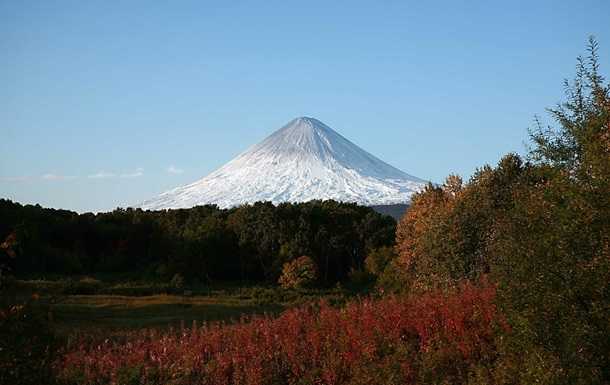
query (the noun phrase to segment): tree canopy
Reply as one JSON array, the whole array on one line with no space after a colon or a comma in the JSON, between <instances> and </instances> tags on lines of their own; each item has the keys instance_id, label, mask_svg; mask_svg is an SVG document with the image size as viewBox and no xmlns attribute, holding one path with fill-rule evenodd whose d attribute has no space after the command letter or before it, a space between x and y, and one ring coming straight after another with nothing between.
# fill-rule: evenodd
<instances>
[{"instance_id":1,"label":"tree canopy","mask_svg":"<svg viewBox=\"0 0 610 385\"><path fill-rule=\"evenodd\" d=\"M223 211L215 206L202 206L186 209L155 211L144 211L140 209L118 209L108 213L84 214L29 205L24 206L7 200L0 200L0 239L15 233L19 247L20 257L9 261L17 274L38 273L86 274L105 272L142 272L151 278L168 279L178 272L188 280L210 281L215 280L276 282L285 263L303 255L309 255L318 266L322 282L330 284L346 277L351 268L361 268L368 253L376 247L393 245L395 221L390 217L379 214L367 207L331 201L315 201L298 204L287 203L276 206L270 203L257 203Z\"/></svg>"}]
</instances>

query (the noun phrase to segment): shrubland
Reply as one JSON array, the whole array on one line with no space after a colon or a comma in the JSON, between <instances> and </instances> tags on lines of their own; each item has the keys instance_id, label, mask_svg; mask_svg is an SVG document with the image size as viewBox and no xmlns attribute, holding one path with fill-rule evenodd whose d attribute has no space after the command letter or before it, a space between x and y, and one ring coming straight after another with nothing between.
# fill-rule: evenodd
<instances>
[{"instance_id":1,"label":"shrubland","mask_svg":"<svg viewBox=\"0 0 610 385\"><path fill-rule=\"evenodd\" d=\"M150 331L132 333L120 342L106 341L97 342L83 341L75 342L55 365L59 378L63 383L86 384L287 384L397 384L448 381L452 383L465 383L473 374L491 382L494 374L490 370L497 358L494 336L497 330L509 327L494 305L495 287L483 278L477 285L466 282L450 292L433 292L410 298L389 296L379 300L367 299L351 303L341 308L333 308L323 302L288 310L278 317L255 316L230 325L214 324L162 333Z\"/></svg>"}]
</instances>

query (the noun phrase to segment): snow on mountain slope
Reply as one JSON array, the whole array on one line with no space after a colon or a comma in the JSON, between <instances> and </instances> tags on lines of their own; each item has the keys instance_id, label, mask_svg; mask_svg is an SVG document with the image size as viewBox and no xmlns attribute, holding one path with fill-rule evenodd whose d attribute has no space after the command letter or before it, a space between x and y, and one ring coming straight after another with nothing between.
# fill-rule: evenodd
<instances>
[{"instance_id":1,"label":"snow on mountain slope","mask_svg":"<svg viewBox=\"0 0 610 385\"><path fill-rule=\"evenodd\" d=\"M252 147L204 178L191 184L173 189L143 203L139 206L145 209L185 208L206 204L217 204L221 209L258 201L285 202L301 202L317 199L331 199L347 202L355 202L365 205L382 205L408 202L413 193L423 188L427 182L403 172L384 162L360 148L318 120L306 117L302 117L293 120L258 144Z\"/></svg>"}]
</instances>

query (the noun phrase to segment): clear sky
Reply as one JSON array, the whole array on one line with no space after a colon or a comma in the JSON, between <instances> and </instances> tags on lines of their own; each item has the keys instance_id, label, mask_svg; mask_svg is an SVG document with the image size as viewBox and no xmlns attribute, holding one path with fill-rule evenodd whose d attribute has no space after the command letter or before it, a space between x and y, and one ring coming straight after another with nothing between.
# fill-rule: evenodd
<instances>
[{"instance_id":1,"label":"clear sky","mask_svg":"<svg viewBox=\"0 0 610 385\"><path fill-rule=\"evenodd\" d=\"M610 76L610 1L322 1L209 2L205 1L2 1L0 8L0 196L21 202L80 211L106 210L139 202L173 187L199 179L295 117L304 115L318 118L361 147L410 174L440 183L449 172L469 177L477 166L496 162L505 152L525 152L524 144L534 116L562 99L562 79L573 77L576 56L584 54L588 35L595 35L601 46L602 73Z\"/></svg>"}]
</instances>

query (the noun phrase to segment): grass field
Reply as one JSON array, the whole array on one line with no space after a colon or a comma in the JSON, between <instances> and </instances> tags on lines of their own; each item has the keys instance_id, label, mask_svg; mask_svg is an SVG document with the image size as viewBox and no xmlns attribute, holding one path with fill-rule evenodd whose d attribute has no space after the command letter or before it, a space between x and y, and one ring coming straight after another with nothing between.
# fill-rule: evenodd
<instances>
[{"instance_id":1,"label":"grass field","mask_svg":"<svg viewBox=\"0 0 610 385\"><path fill-rule=\"evenodd\" d=\"M16 282L16 296L26 298L35 293L40 297L40 301L48 305L50 322L58 336L69 337L79 335L103 336L118 335L123 331L151 328L167 329L171 327L176 328L217 321L230 322L238 320L244 315L263 314L278 314L289 307L305 302L326 298L332 302L345 300L345 292L336 289L300 291L289 291L274 287L247 286L241 287L231 284L217 285L213 287L189 288L187 295L172 293L158 293L160 285L142 282L119 282L103 281L87 277L80 280L61 279L47 280L21 280ZM132 293L127 295L115 294L118 292Z\"/></svg>"},{"instance_id":2,"label":"grass field","mask_svg":"<svg viewBox=\"0 0 610 385\"><path fill-rule=\"evenodd\" d=\"M228 296L224 297L208 297L202 296L186 297L174 295L158 295L138 297L107 295L73 295L65 297L61 302L51 305L53 323L58 333L62 335L100 331L110 332L128 329L180 327L182 325L190 326L194 321L198 323L214 321L226 321L237 320L243 315L280 312L284 306L277 304L256 304L249 300L240 299Z\"/></svg>"}]
</instances>

